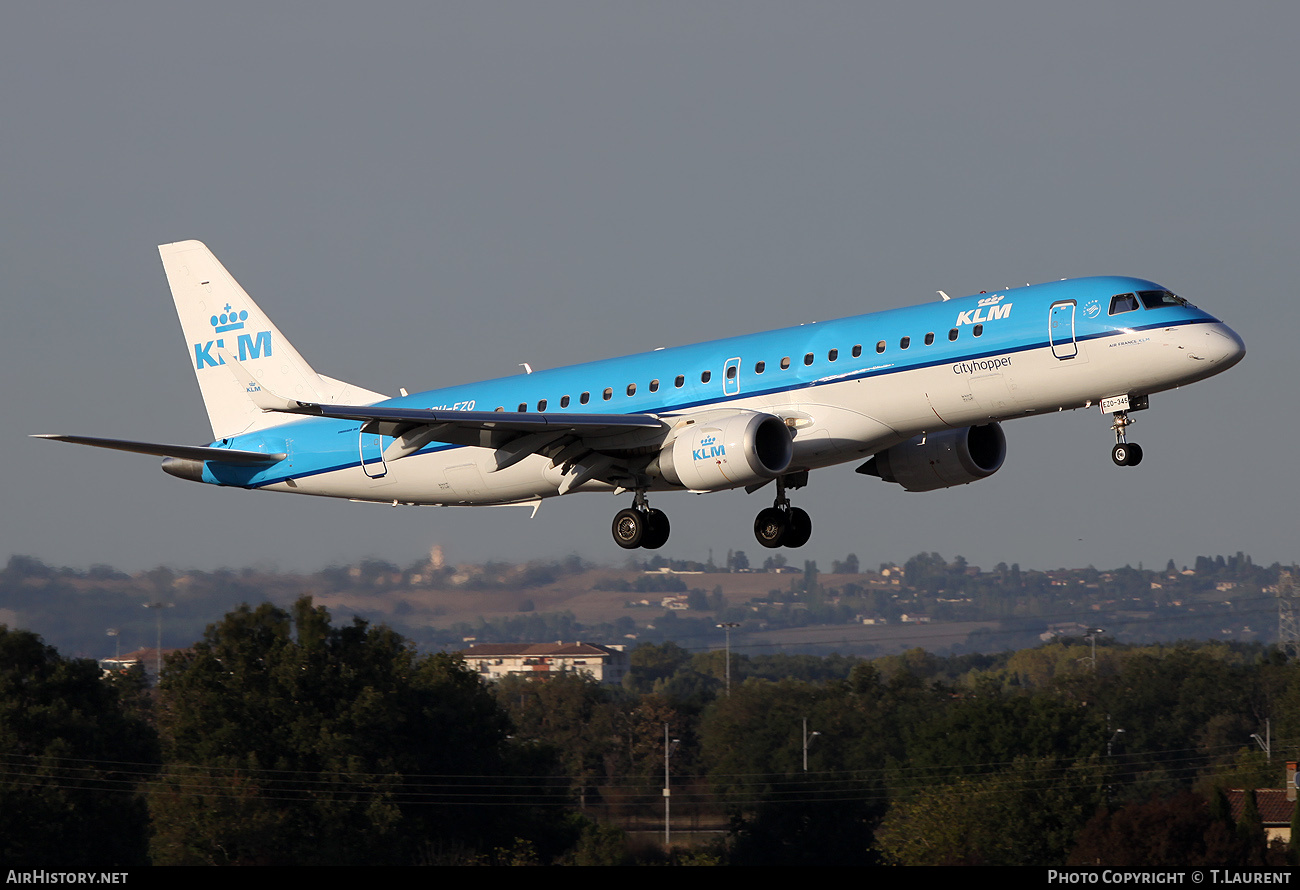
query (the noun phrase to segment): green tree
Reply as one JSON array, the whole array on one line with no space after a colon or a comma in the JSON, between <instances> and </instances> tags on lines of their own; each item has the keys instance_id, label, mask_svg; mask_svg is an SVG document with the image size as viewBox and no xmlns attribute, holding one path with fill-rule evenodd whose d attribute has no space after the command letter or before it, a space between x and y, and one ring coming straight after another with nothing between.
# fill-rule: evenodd
<instances>
[{"instance_id":1,"label":"green tree","mask_svg":"<svg viewBox=\"0 0 1300 890\"><path fill-rule=\"evenodd\" d=\"M521 677L506 677L493 685L493 693L514 724L516 738L546 744L554 751L563 775L568 776L577 792L583 796L596 785L617 774L620 745L620 709L612 700L608 690L584 673L558 673L544 680Z\"/></svg>"},{"instance_id":2,"label":"green tree","mask_svg":"<svg viewBox=\"0 0 1300 890\"><path fill-rule=\"evenodd\" d=\"M903 865L1063 865L1076 836L1103 799L1104 773L1095 761L1066 764L1050 759L1017 758L1000 771L924 785L895 801L876 834L876 844L886 862Z\"/></svg>"},{"instance_id":3,"label":"green tree","mask_svg":"<svg viewBox=\"0 0 1300 890\"><path fill-rule=\"evenodd\" d=\"M1067 859L1067 865L1143 868L1245 867L1252 862L1252 847L1234 835L1232 828L1220 818L1215 817L1204 799L1189 792L1182 792L1168 797L1132 803L1114 812L1098 811L1079 834L1077 843Z\"/></svg>"},{"instance_id":4,"label":"green tree","mask_svg":"<svg viewBox=\"0 0 1300 890\"><path fill-rule=\"evenodd\" d=\"M116 682L103 679L95 661L64 658L34 634L0 625L0 862L84 870L96 870L147 864L147 812L138 788L156 769L158 749L155 733L138 712L123 706L123 693L131 694L133 677Z\"/></svg>"},{"instance_id":5,"label":"green tree","mask_svg":"<svg viewBox=\"0 0 1300 890\"><path fill-rule=\"evenodd\" d=\"M350 626L332 627L327 611L302 598L289 613L268 604L252 609L244 605L208 630L201 642L169 659L162 679L160 724L171 769L163 792L153 798L155 863L326 864L411 863L429 843L481 849L510 845L528 816L519 777L538 773L539 765L526 761L536 753L507 745L509 721L476 676L458 659L445 654L419 656L399 635L356 618Z\"/></svg>"}]
</instances>

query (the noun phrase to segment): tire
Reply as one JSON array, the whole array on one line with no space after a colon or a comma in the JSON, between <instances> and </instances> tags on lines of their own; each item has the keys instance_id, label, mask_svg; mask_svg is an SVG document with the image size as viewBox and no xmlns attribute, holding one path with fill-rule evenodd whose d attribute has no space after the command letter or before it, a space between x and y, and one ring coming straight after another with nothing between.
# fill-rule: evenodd
<instances>
[{"instance_id":1,"label":"tire","mask_svg":"<svg viewBox=\"0 0 1300 890\"><path fill-rule=\"evenodd\" d=\"M1130 446L1126 444L1116 444L1112 450L1112 460L1115 465L1120 466L1129 466Z\"/></svg>"},{"instance_id":2,"label":"tire","mask_svg":"<svg viewBox=\"0 0 1300 890\"><path fill-rule=\"evenodd\" d=\"M664 512L656 509L650 509L646 515L646 530L642 538L641 547L647 549L658 549L667 543L670 533L670 521Z\"/></svg>"},{"instance_id":3,"label":"tire","mask_svg":"<svg viewBox=\"0 0 1300 890\"><path fill-rule=\"evenodd\" d=\"M798 548L804 546L811 537L812 529L811 519L805 510L797 508L790 508L788 515L789 523L782 541L782 546L789 548Z\"/></svg>"},{"instance_id":4,"label":"tire","mask_svg":"<svg viewBox=\"0 0 1300 890\"><path fill-rule=\"evenodd\" d=\"M762 546L771 549L780 547L789 526L789 521L786 513L774 507L763 510L757 515L754 526L755 537Z\"/></svg>"},{"instance_id":5,"label":"tire","mask_svg":"<svg viewBox=\"0 0 1300 890\"><path fill-rule=\"evenodd\" d=\"M1141 446L1135 443L1128 444L1129 453L1127 466L1136 466L1141 463L1143 456L1143 452Z\"/></svg>"},{"instance_id":6,"label":"tire","mask_svg":"<svg viewBox=\"0 0 1300 890\"><path fill-rule=\"evenodd\" d=\"M624 509L615 516L612 526L612 534L615 541L619 546L625 549L636 549L641 546L647 529L647 523L643 514L634 509Z\"/></svg>"}]
</instances>

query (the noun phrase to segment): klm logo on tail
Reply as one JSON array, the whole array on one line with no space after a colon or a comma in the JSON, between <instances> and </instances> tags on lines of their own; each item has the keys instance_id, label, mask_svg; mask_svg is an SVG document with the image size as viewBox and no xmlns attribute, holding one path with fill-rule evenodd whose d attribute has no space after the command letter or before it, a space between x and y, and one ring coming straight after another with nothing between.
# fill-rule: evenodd
<instances>
[{"instance_id":1,"label":"klm logo on tail","mask_svg":"<svg viewBox=\"0 0 1300 890\"><path fill-rule=\"evenodd\" d=\"M237 335L238 357L240 362L272 355L271 331L260 331L256 335L241 333ZM215 333L224 333L243 330L248 317L248 310L233 311L231 306L227 303L222 314L211 316L210 321ZM196 370L225 364L220 355L214 356L211 351L214 347L225 348L225 338L217 338L203 343L193 344L196 364Z\"/></svg>"}]
</instances>

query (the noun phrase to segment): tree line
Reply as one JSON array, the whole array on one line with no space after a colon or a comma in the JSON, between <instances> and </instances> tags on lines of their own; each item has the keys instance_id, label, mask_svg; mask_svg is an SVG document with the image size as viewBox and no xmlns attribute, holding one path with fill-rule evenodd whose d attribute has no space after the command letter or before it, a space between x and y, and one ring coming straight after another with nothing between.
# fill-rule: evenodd
<instances>
[{"instance_id":1,"label":"tree line","mask_svg":"<svg viewBox=\"0 0 1300 890\"><path fill-rule=\"evenodd\" d=\"M733 655L729 670L724 652L690 652L671 642L638 646L624 685L609 688L573 672L486 685L453 654L420 652L394 631L359 619L335 625L327 611L303 597L290 608L241 606L168 661L156 689L132 672L104 677L91 661L64 658L32 633L0 627L0 851L6 862L90 869L157 864L922 864L1151 864L1181 855L1180 863L1275 864L1292 861L1293 851L1267 844L1251 796L1239 814L1226 809L1225 790L1281 787L1283 763L1300 746L1300 665L1264 646L1211 643L1133 646L1066 640L1012 653L942 657L921 650L875 659L797 655ZM666 726L675 830L714 829L708 843L691 836L667 851L639 835L662 818ZM1271 719L1271 759L1250 740Z\"/></svg>"}]
</instances>

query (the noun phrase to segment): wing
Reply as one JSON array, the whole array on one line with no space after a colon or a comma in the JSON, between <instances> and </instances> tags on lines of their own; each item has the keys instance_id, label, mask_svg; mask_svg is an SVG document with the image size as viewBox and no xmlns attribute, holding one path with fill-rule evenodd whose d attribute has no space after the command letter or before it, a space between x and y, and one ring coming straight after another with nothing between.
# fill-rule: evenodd
<instances>
[{"instance_id":1,"label":"wing","mask_svg":"<svg viewBox=\"0 0 1300 890\"><path fill-rule=\"evenodd\" d=\"M362 422L364 431L394 438L383 455L387 462L413 455L434 441L492 449L494 464L488 472L501 471L536 453L551 459L552 466L562 467L561 494L594 478L616 486L635 484L649 458L671 429L671 425L652 414L598 414L452 411L374 406L325 405L283 400L269 396L280 404L263 406L265 410Z\"/></svg>"},{"instance_id":2,"label":"wing","mask_svg":"<svg viewBox=\"0 0 1300 890\"><path fill-rule=\"evenodd\" d=\"M31 437L61 441L115 450L166 457L242 465L267 465L277 463L286 457L286 453L267 453L210 447L147 443L125 440L53 434L36 434Z\"/></svg>"}]
</instances>

